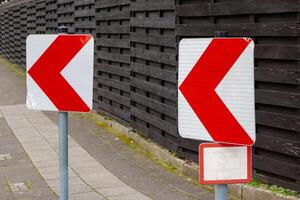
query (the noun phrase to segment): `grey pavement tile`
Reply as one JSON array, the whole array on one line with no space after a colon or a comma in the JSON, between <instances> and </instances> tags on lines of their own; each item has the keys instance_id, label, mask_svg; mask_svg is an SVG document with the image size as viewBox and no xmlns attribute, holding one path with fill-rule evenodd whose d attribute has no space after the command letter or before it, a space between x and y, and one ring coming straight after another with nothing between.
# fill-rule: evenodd
<instances>
[{"instance_id":1,"label":"grey pavement tile","mask_svg":"<svg viewBox=\"0 0 300 200\"><path fill-rule=\"evenodd\" d=\"M30 127L26 128L14 129L14 134L18 136L21 135L19 136L28 135L36 135L40 133L33 127Z\"/></svg>"},{"instance_id":2,"label":"grey pavement tile","mask_svg":"<svg viewBox=\"0 0 300 200\"><path fill-rule=\"evenodd\" d=\"M84 176L80 176L85 182L93 188L98 188L113 187L124 186L125 184L117 178L110 175L98 175L96 176L92 176L88 177Z\"/></svg>"},{"instance_id":3,"label":"grey pavement tile","mask_svg":"<svg viewBox=\"0 0 300 200\"><path fill-rule=\"evenodd\" d=\"M24 115L19 113L6 113L4 114L3 112L3 117L8 121L12 120L16 120L24 118Z\"/></svg>"},{"instance_id":4,"label":"grey pavement tile","mask_svg":"<svg viewBox=\"0 0 300 200\"><path fill-rule=\"evenodd\" d=\"M35 126L36 129L40 132L47 132L45 131L49 132L53 132L51 131L56 132L58 132L58 127L52 125L48 125L46 126Z\"/></svg>"},{"instance_id":5,"label":"grey pavement tile","mask_svg":"<svg viewBox=\"0 0 300 200\"><path fill-rule=\"evenodd\" d=\"M31 185L31 187L35 187L38 188L43 187L47 187L44 180L39 175L35 168L31 166L27 166L26 168L20 165L16 166L2 167L4 173L9 184L23 182L25 182Z\"/></svg>"},{"instance_id":6,"label":"grey pavement tile","mask_svg":"<svg viewBox=\"0 0 300 200\"><path fill-rule=\"evenodd\" d=\"M81 168L87 168L91 167L94 168L98 166L99 164L96 160L92 159L94 160L87 160L83 162L84 161L79 160L75 161L74 160L70 162L69 163L69 164L72 168L76 170L76 169Z\"/></svg>"},{"instance_id":7,"label":"grey pavement tile","mask_svg":"<svg viewBox=\"0 0 300 200\"><path fill-rule=\"evenodd\" d=\"M100 195L95 192L86 192L88 193L84 193L74 194L70 195L70 200L101 200L105 199L104 197Z\"/></svg>"},{"instance_id":8,"label":"grey pavement tile","mask_svg":"<svg viewBox=\"0 0 300 200\"><path fill-rule=\"evenodd\" d=\"M0 142L0 146L6 144L14 145L18 145L20 143L16 140L15 136L11 135L2 135L1 138Z\"/></svg>"},{"instance_id":9,"label":"grey pavement tile","mask_svg":"<svg viewBox=\"0 0 300 200\"><path fill-rule=\"evenodd\" d=\"M97 166L87 167L75 168L76 172L80 175L84 176L84 175L88 176L89 175L100 175L98 176L102 175L113 176L109 171L102 166L98 164Z\"/></svg>"},{"instance_id":10,"label":"grey pavement tile","mask_svg":"<svg viewBox=\"0 0 300 200\"><path fill-rule=\"evenodd\" d=\"M12 130L22 128L28 128L32 127L32 124L25 118L20 118L22 119L17 119L9 120L7 121Z\"/></svg>"},{"instance_id":11,"label":"grey pavement tile","mask_svg":"<svg viewBox=\"0 0 300 200\"><path fill-rule=\"evenodd\" d=\"M58 158L54 158L56 159L50 159L46 161L38 161L34 162L34 164L37 168L50 167L54 166L58 167L59 166L59 162Z\"/></svg>"},{"instance_id":12,"label":"grey pavement tile","mask_svg":"<svg viewBox=\"0 0 300 200\"><path fill-rule=\"evenodd\" d=\"M0 189L0 200L15 200L15 198L9 187L7 185L5 186L1 186Z\"/></svg>"},{"instance_id":13,"label":"grey pavement tile","mask_svg":"<svg viewBox=\"0 0 300 200\"><path fill-rule=\"evenodd\" d=\"M144 195L140 194L129 194L131 195L126 195L111 197L109 197L109 200L151 200L150 198Z\"/></svg>"},{"instance_id":14,"label":"grey pavement tile","mask_svg":"<svg viewBox=\"0 0 300 200\"><path fill-rule=\"evenodd\" d=\"M51 139L56 139L58 142L59 134L58 132L40 132L40 133L46 140Z\"/></svg>"},{"instance_id":15,"label":"grey pavement tile","mask_svg":"<svg viewBox=\"0 0 300 200\"><path fill-rule=\"evenodd\" d=\"M126 195L137 194L138 192L130 187L126 185L124 185L124 186L108 188L103 188L97 189L95 190L104 196L107 197L122 196Z\"/></svg>"},{"instance_id":16,"label":"grey pavement tile","mask_svg":"<svg viewBox=\"0 0 300 200\"><path fill-rule=\"evenodd\" d=\"M28 136L28 135L26 136L18 137L20 141L22 144L29 143L34 144L32 145L37 144L38 144L44 141L45 140L41 137L35 136L30 136L32 135Z\"/></svg>"},{"instance_id":17,"label":"grey pavement tile","mask_svg":"<svg viewBox=\"0 0 300 200\"><path fill-rule=\"evenodd\" d=\"M7 105L3 106L3 104L0 109L3 115L5 116L6 114L19 115L19 109L14 105Z\"/></svg>"},{"instance_id":18,"label":"grey pavement tile","mask_svg":"<svg viewBox=\"0 0 300 200\"><path fill-rule=\"evenodd\" d=\"M4 167L13 165L14 166L18 166L18 165L22 166L26 165L31 164L31 161L27 158L29 157L25 157L25 156L21 158L14 158L10 160L0 161L0 167Z\"/></svg>"},{"instance_id":19,"label":"grey pavement tile","mask_svg":"<svg viewBox=\"0 0 300 200\"><path fill-rule=\"evenodd\" d=\"M69 194L74 194L90 192L92 191L92 188L91 188L80 179L80 178L76 176L74 177L70 177L69 180ZM47 182L52 189L58 194L59 194L59 179L54 179L56 180L51 180L47 181Z\"/></svg>"},{"instance_id":20,"label":"grey pavement tile","mask_svg":"<svg viewBox=\"0 0 300 200\"><path fill-rule=\"evenodd\" d=\"M27 190L22 192L17 192L13 194L15 195L17 200L29 199L32 200L34 199L39 200L45 200L42 198L47 197L51 199L57 199L57 196L48 188L31 188Z\"/></svg>"},{"instance_id":21,"label":"grey pavement tile","mask_svg":"<svg viewBox=\"0 0 300 200\"><path fill-rule=\"evenodd\" d=\"M35 163L37 162L44 161L52 160L57 158L57 156L47 155L48 154L44 154L40 156L29 155L31 160Z\"/></svg>"}]
</instances>

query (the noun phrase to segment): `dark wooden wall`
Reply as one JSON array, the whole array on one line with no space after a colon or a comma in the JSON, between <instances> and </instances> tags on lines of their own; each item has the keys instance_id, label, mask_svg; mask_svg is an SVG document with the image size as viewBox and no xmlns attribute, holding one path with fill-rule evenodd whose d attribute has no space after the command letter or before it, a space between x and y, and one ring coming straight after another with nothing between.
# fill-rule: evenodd
<instances>
[{"instance_id":1,"label":"dark wooden wall","mask_svg":"<svg viewBox=\"0 0 300 200\"><path fill-rule=\"evenodd\" d=\"M199 141L187 140L179 137L177 127L177 46L181 38L192 37L212 37L215 31L227 31L230 37L245 36L253 38L256 44L255 51L255 69L257 140L254 146L253 156L255 177L265 182L300 191L300 2L295 0L158 0L19 0L13 0L9 3L0 6L0 54L21 66L25 66L25 47L26 35L34 33L55 33L57 26L64 25L69 28L70 33L88 33L93 35L95 39L94 105L98 112L104 113L127 125L131 126L142 135L149 138L185 159L197 161L197 152Z\"/></svg>"},{"instance_id":2,"label":"dark wooden wall","mask_svg":"<svg viewBox=\"0 0 300 200\"><path fill-rule=\"evenodd\" d=\"M177 39L185 37L212 37L216 30L227 31L229 36L236 37L241 36L245 36L253 38L255 42L255 83L257 136L257 140L254 147L253 162L256 177L267 182L286 186L299 190L300 173L300 114L299 110L300 106L300 45L300 3L296 0L266 0L262 1L258 0L237 0L233 1L225 0L204 0L200 1L196 0L177 0L176 13L177 18L176 31Z\"/></svg>"}]
</instances>

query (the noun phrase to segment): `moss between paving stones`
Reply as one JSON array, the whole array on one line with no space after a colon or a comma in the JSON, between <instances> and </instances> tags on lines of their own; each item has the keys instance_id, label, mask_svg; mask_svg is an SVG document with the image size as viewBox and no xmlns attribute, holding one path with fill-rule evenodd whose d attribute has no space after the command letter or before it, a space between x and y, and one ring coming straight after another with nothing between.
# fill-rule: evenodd
<instances>
[{"instance_id":1,"label":"moss between paving stones","mask_svg":"<svg viewBox=\"0 0 300 200\"><path fill-rule=\"evenodd\" d=\"M180 161L177 165L179 159L174 155L170 153L166 156L161 156L153 149L161 148L160 151L166 151L166 150L153 143L148 141L140 136L135 134L130 128L125 127L121 124L99 114L95 113L91 113L87 114L79 114L80 116L90 120L100 127L106 130L114 135L121 141L126 144L132 149L137 152L143 155L168 171L176 174L177 175L182 176L196 186L204 188L212 192L213 188L210 186L199 186L198 181L198 177L194 175L198 171L194 165L190 163L184 163L182 168L178 165L180 165ZM299 193L294 191L273 185L264 184L254 179L250 184L238 185L231 185L230 189L231 189L230 199L242 199L244 200L249 199L254 200L258 198L250 194L242 195L247 192L255 194L259 193L261 197L260 200L270 199L277 200L300 200ZM5 66L16 74L19 78L25 78L26 74L23 68L17 66L1 56L0 57L0 64ZM145 149L143 145L138 144L135 140L137 137L140 143L150 143L151 148ZM128 129L127 134L123 131ZM130 130L133 133L129 134ZM177 163L174 166L173 163ZM111 125L114 124L115 126Z\"/></svg>"}]
</instances>

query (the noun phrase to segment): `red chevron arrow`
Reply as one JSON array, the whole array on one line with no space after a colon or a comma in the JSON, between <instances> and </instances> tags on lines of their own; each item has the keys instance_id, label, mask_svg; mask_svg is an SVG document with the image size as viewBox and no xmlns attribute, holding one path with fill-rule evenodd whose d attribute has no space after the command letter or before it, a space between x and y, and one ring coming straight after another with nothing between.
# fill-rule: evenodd
<instances>
[{"instance_id":1,"label":"red chevron arrow","mask_svg":"<svg viewBox=\"0 0 300 200\"><path fill-rule=\"evenodd\" d=\"M88 112L90 109L82 99L64 78L61 74L61 72L66 66L89 40L92 36L84 35L59 35L41 56L33 65L29 70L28 73L41 89L48 97L57 108L58 110L63 111L75 111Z\"/></svg>"},{"instance_id":2,"label":"red chevron arrow","mask_svg":"<svg viewBox=\"0 0 300 200\"><path fill-rule=\"evenodd\" d=\"M218 85L226 75L236 61L243 52L250 42L250 41L241 38L237 39L213 39L209 45L179 88L183 95L190 105L214 141L228 143L251 145L254 143L242 126L239 123L220 98L215 90Z\"/></svg>"}]
</instances>

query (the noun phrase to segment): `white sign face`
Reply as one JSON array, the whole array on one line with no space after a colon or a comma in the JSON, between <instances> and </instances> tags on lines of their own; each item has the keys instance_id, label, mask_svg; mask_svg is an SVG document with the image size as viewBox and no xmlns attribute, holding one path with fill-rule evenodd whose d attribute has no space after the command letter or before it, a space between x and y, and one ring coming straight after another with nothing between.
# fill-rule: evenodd
<instances>
[{"instance_id":1,"label":"white sign face","mask_svg":"<svg viewBox=\"0 0 300 200\"><path fill-rule=\"evenodd\" d=\"M254 92L254 44L252 40L248 38L193 38L180 40L179 49L179 63L178 86L178 130L181 137L192 139L233 144L252 145L255 141L255 115Z\"/></svg>"},{"instance_id":2,"label":"white sign face","mask_svg":"<svg viewBox=\"0 0 300 200\"><path fill-rule=\"evenodd\" d=\"M87 112L92 109L93 97L93 84L94 40L91 35L81 34L70 35L65 34L61 35L28 35L26 42L27 96L27 105L28 109L40 110L59 111Z\"/></svg>"},{"instance_id":3,"label":"white sign face","mask_svg":"<svg viewBox=\"0 0 300 200\"><path fill-rule=\"evenodd\" d=\"M201 184L218 184L241 183L247 183L251 181L252 168L251 167L251 146L237 146L223 145L211 143L204 143L200 145L199 154L199 161L200 171L199 175Z\"/></svg>"}]
</instances>

